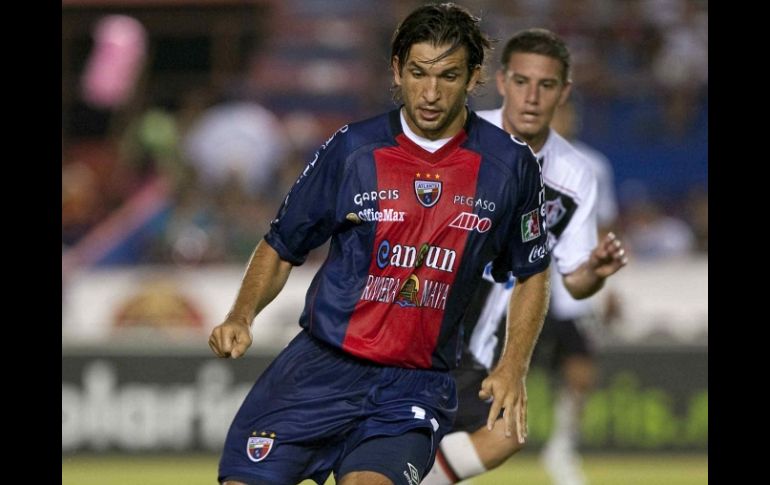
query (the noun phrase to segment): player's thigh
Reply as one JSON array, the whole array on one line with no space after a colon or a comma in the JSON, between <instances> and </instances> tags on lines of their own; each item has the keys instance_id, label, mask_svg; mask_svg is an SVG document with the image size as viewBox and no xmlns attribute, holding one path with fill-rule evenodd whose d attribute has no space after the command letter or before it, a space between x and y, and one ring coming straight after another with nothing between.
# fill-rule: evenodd
<instances>
[{"instance_id":1,"label":"player's thigh","mask_svg":"<svg viewBox=\"0 0 770 485\"><path fill-rule=\"evenodd\" d=\"M553 338L555 341L553 348L552 362L555 364L554 369L563 369L568 360L574 357L579 357L588 359L592 358L594 353L592 344L587 334L581 330L575 319L565 319L561 320L554 320L551 323Z\"/></svg>"},{"instance_id":2,"label":"player's thigh","mask_svg":"<svg viewBox=\"0 0 770 485\"><path fill-rule=\"evenodd\" d=\"M415 429L401 435L395 436L376 436L365 440L344 457L337 473L341 485L375 484L414 485L419 483L427 471L431 463L433 439L427 430Z\"/></svg>"},{"instance_id":3,"label":"player's thigh","mask_svg":"<svg viewBox=\"0 0 770 485\"><path fill-rule=\"evenodd\" d=\"M394 485L394 482L386 476L376 472L365 471L349 472L340 480L339 485Z\"/></svg>"}]
</instances>

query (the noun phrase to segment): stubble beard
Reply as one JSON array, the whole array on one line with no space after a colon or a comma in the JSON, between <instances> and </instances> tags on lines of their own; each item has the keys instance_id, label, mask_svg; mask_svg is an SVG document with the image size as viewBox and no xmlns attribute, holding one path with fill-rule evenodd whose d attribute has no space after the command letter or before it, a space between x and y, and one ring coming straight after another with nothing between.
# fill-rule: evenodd
<instances>
[{"instance_id":1,"label":"stubble beard","mask_svg":"<svg viewBox=\"0 0 770 485\"><path fill-rule=\"evenodd\" d=\"M417 109L416 107L411 110L405 109L407 115L416 126L421 130L424 137L430 139L435 139L447 137L444 132L460 115L466 103L462 102L451 107L450 110L441 112L438 119L434 121L424 121L417 116Z\"/></svg>"}]
</instances>

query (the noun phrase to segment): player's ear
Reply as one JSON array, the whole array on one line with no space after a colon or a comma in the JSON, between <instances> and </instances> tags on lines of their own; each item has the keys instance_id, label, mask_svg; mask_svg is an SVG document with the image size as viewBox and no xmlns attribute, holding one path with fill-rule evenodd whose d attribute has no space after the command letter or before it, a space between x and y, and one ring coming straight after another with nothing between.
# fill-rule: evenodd
<instances>
[{"instance_id":1,"label":"player's ear","mask_svg":"<svg viewBox=\"0 0 770 485\"><path fill-rule=\"evenodd\" d=\"M507 74L507 71L502 69L498 69L496 73L496 83L498 92L501 96L505 97L505 82Z\"/></svg>"},{"instance_id":2,"label":"player's ear","mask_svg":"<svg viewBox=\"0 0 770 485\"><path fill-rule=\"evenodd\" d=\"M476 65L471 71L469 80L466 87L466 92L469 93L475 88L481 75L481 66Z\"/></svg>"},{"instance_id":3,"label":"player's ear","mask_svg":"<svg viewBox=\"0 0 770 485\"><path fill-rule=\"evenodd\" d=\"M559 99L558 106L563 106L561 105L565 104L568 99L571 92L572 85L572 81L570 80L569 79L566 83L565 87L563 89Z\"/></svg>"},{"instance_id":4,"label":"player's ear","mask_svg":"<svg viewBox=\"0 0 770 485\"><path fill-rule=\"evenodd\" d=\"M401 72L399 64L399 56L393 56L391 62L391 66L393 73L394 78L394 82L396 86L401 86Z\"/></svg>"}]
</instances>

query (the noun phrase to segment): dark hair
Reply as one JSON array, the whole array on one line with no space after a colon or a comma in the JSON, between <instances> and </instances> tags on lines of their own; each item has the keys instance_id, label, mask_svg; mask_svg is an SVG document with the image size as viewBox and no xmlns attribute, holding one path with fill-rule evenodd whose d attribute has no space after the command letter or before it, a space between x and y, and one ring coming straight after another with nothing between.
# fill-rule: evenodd
<instances>
[{"instance_id":1,"label":"dark hair","mask_svg":"<svg viewBox=\"0 0 770 485\"><path fill-rule=\"evenodd\" d=\"M483 67L484 63L485 51L491 48L491 42L488 36L481 31L479 26L481 19L473 15L465 8L452 3L423 5L413 11L399 24L393 35L391 45L391 61L397 56L399 73L402 68L412 45L423 42L429 42L436 46L450 44L450 48L432 61L439 61L465 45L468 52L468 69L469 77L476 67ZM479 79L477 85L483 85L483 79Z\"/></svg>"},{"instance_id":2,"label":"dark hair","mask_svg":"<svg viewBox=\"0 0 770 485\"><path fill-rule=\"evenodd\" d=\"M506 70L511 57L515 52L538 54L553 58L561 62L562 66L562 80L565 84L570 79L570 53L564 41L554 33L548 30L540 28L531 28L517 33L507 42L502 52L501 59L502 69Z\"/></svg>"}]
</instances>

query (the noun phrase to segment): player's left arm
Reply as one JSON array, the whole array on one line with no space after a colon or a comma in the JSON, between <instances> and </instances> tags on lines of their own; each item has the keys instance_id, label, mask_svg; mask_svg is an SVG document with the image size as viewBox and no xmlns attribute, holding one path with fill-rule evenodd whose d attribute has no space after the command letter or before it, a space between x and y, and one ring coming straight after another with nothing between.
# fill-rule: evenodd
<instances>
[{"instance_id":1,"label":"player's left arm","mask_svg":"<svg viewBox=\"0 0 770 485\"><path fill-rule=\"evenodd\" d=\"M491 431L502 409L506 435L511 437L515 422L518 441L523 444L527 435L527 406L526 379L534 346L541 330L548 305L549 295L549 273L548 268L531 276L518 279L510 298L505 341L502 353L495 368L482 383L479 398L485 400L493 398L486 427Z\"/></svg>"},{"instance_id":2,"label":"player's left arm","mask_svg":"<svg viewBox=\"0 0 770 485\"><path fill-rule=\"evenodd\" d=\"M576 269L570 273L562 275L563 281L565 286L573 298L582 299L592 296L603 287L606 278L620 270L628 261L622 241L610 231L597 245L590 254L589 258Z\"/></svg>"}]
</instances>

